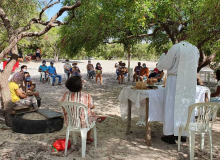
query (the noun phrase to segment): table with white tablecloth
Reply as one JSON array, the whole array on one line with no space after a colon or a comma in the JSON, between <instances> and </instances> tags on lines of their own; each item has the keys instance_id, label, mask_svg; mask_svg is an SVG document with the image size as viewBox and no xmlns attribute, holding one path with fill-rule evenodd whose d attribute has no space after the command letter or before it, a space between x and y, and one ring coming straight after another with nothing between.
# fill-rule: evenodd
<instances>
[{"instance_id":1,"label":"table with white tablecloth","mask_svg":"<svg viewBox=\"0 0 220 160\"><path fill-rule=\"evenodd\" d=\"M128 122L127 133L131 132L130 131L130 125L131 127L130 121L131 117L140 117L141 122L142 121L146 119L146 127L149 127L147 123L150 121L162 121L163 123L164 115L164 102L165 88L159 86L159 88L155 90L138 90L132 89L128 87L123 88L118 98L120 102L120 106L121 116L124 121L124 117L128 117ZM210 95L210 91L207 87L201 86L197 86L196 91L196 98L195 103L204 102L205 98L205 93L209 93L207 94ZM148 111L145 109L148 108Z\"/></svg>"}]
</instances>

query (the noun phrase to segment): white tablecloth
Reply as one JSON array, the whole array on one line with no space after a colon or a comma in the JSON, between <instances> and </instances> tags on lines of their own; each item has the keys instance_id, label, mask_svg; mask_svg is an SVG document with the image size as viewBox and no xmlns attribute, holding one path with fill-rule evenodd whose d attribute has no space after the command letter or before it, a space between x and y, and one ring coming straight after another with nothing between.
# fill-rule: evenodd
<instances>
[{"instance_id":1,"label":"white tablecloth","mask_svg":"<svg viewBox=\"0 0 220 160\"><path fill-rule=\"evenodd\" d=\"M120 110L123 121L126 116L127 118L128 99L130 99L132 103L132 109L131 114L132 112L132 117L141 117L145 119L146 111L146 98L149 98L149 117L148 121L163 121L164 97L165 92L165 88L160 88L156 90L138 90L130 89L130 87L127 87L123 88L118 98L121 104L120 105ZM207 94L210 95L210 90L206 87L201 86L197 86L196 93L196 98L195 103L205 102L204 101L205 97L205 93L209 93Z\"/></svg>"}]
</instances>

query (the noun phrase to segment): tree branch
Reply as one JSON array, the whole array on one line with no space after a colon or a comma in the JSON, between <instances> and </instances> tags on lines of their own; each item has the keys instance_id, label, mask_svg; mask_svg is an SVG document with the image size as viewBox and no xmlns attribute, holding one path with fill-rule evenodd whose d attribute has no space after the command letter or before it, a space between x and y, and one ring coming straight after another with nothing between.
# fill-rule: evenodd
<instances>
[{"instance_id":1,"label":"tree branch","mask_svg":"<svg viewBox=\"0 0 220 160\"><path fill-rule=\"evenodd\" d=\"M1 6L0 8L0 18L1 18L6 29L9 35L11 35L13 30L12 26L5 12Z\"/></svg>"},{"instance_id":2,"label":"tree branch","mask_svg":"<svg viewBox=\"0 0 220 160\"><path fill-rule=\"evenodd\" d=\"M154 33L149 34L145 34L135 35L128 36L127 39L138 38L148 37L153 36L154 37L156 35L157 31L162 30L162 28L161 27L157 27L153 32Z\"/></svg>"},{"instance_id":3,"label":"tree branch","mask_svg":"<svg viewBox=\"0 0 220 160\"><path fill-rule=\"evenodd\" d=\"M57 26L59 23L56 19L63 14L63 12L72 10L73 11L81 5L81 0L77 0L77 1L74 5L70 6L64 6L51 18L49 22L44 22L47 23L46 27L42 30L38 32L23 32L21 31L25 28L19 28L19 31L22 32L17 35L19 36L14 36L8 47L5 48L0 54L0 62L1 62L4 55L8 53L22 38L27 37L31 37L36 36L38 37L44 34L50 30L53 27ZM7 21L9 19L5 17L7 16L2 8L0 8L0 16L7 27L12 27L9 24L11 23ZM64 24L68 23L67 21L66 23L62 23ZM13 29L12 32L14 33ZM31 23L33 23L32 20ZM28 27L28 26L29 25L25 26ZM73 17L76 15L72 16Z\"/></svg>"},{"instance_id":4,"label":"tree branch","mask_svg":"<svg viewBox=\"0 0 220 160\"><path fill-rule=\"evenodd\" d=\"M56 26L65 25L69 24L70 20L74 18L75 16L74 12L73 14L69 19L67 22L63 22L56 20L57 18L63 14L63 12L73 10L73 11L81 5L81 0L77 0L77 1L74 5L70 6L63 6L50 20L50 21L45 22L41 20L42 15L44 12L46 10L56 4L60 2L58 1L57 1L51 4L52 5L47 5L43 8L41 12L40 11L39 19L34 18L31 20L30 21L27 26L19 28L18 31L19 34L30 29L32 24L36 23L46 26L48 26L50 22L50 26L54 27ZM30 35L30 33L27 34Z\"/></svg>"},{"instance_id":5,"label":"tree branch","mask_svg":"<svg viewBox=\"0 0 220 160\"><path fill-rule=\"evenodd\" d=\"M45 11L46 10L51 7L54 6L54 5L59 3L61 1L57 1L51 4L50 3L54 0L51 0L42 10L39 15L39 20L43 19L42 18L42 15ZM49 4L50 4L50 5L49 6Z\"/></svg>"}]
</instances>

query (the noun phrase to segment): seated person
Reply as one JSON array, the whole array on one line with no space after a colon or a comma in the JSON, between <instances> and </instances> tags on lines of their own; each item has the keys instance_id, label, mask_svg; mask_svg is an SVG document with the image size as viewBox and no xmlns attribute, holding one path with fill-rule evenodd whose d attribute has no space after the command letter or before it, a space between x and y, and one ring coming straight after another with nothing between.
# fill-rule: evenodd
<instances>
[{"instance_id":1,"label":"seated person","mask_svg":"<svg viewBox=\"0 0 220 160\"><path fill-rule=\"evenodd\" d=\"M160 82L161 82L162 77L163 79L164 74L163 70L161 71L160 71L155 75L157 76L152 77L147 79L147 84L155 83Z\"/></svg>"},{"instance_id":2,"label":"seated person","mask_svg":"<svg viewBox=\"0 0 220 160\"><path fill-rule=\"evenodd\" d=\"M80 76L81 78L80 70L78 66L77 67L77 63L72 63L72 67L73 66L70 70L71 75L74 76Z\"/></svg>"},{"instance_id":3,"label":"seated person","mask_svg":"<svg viewBox=\"0 0 220 160\"><path fill-rule=\"evenodd\" d=\"M218 81L216 86L215 89L216 90L213 94L212 92L211 94L210 102L213 102L220 103L220 97L218 97L220 94L220 70L217 70L216 73L216 77L217 81Z\"/></svg>"},{"instance_id":4,"label":"seated person","mask_svg":"<svg viewBox=\"0 0 220 160\"><path fill-rule=\"evenodd\" d=\"M48 76L48 72L46 64L46 62L44 59L42 62L42 66L41 64L38 70L42 76L42 81L43 81L47 80Z\"/></svg>"},{"instance_id":5,"label":"seated person","mask_svg":"<svg viewBox=\"0 0 220 160\"><path fill-rule=\"evenodd\" d=\"M135 67L134 72L133 78L133 82L135 82L135 79L137 82L140 75L141 69L142 69L141 62L138 62L138 66Z\"/></svg>"},{"instance_id":6,"label":"seated person","mask_svg":"<svg viewBox=\"0 0 220 160\"><path fill-rule=\"evenodd\" d=\"M38 48L36 52L36 61L37 61L41 60L41 50Z\"/></svg>"},{"instance_id":7,"label":"seated person","mask_svg":"<svg viewBox=\"0 0 220 160\"><path fill-rule=\"evenodd\" d=\"M159 72L160 71L156 68L154 68L154 71L150 74L148 78L151 78L156 76Z\"/></svg>"},{"instance_id":8,"label":"seated person","mask_svg":"<svg viewBox=\"0 0 220 160\"><path fill-rule=\"evenodd\" d=\"M89 80L92 76L92 80L95 75L94 67L92 63L91 65L91 61L89 59L87 66L87 71L89 76Z\"/></svg>"},{"instance_id":9,"label":"seated person","mask_svg":"<svg viewBox=\"0 0 220 160\"><path fill-rule=\"evenodd\" d=\"M13 102L17 105L20 106L27 105L34 108L34 109L38 109L37 101L35 96L28 96L25 92L20 89L18 84L22 83L24 79L24 73L20 72L19 72L14 76L13 77L9 83L9 87L11 95L12 101Z\"/></svg>"},{"instance_id":10,"label":"seated person","mask_svg":"<svg viewBox=\"0 0 220 160\"><path fill-rule=\"evenodd\" d=\"M119 70L121 66L122 62L122 61L117 62L119 63L115 63L116 72L117 78L118 79L119 74Z\"/></svg>"},{"instance_id":11,"label":"seated person","mask_svg":"<svg viewBox=\"0 0 220 160\"><path fill-rule=\"evenodd\" d=\"M126 78L128 71L128 70L125 66L127 65L124 63L122 63L120 68L119 71L119 77L118 75L119 84L122 83L123 83L123 80L125 76Z\"/></svg>"},{"instance_id":12,"label":"seated person","mask_svg":"<svg viewBox=\"0 0 220 160\"><path fill-rule=\"evenodd\" d=\"M66 59L65 63L63 67L64 68L64 72L67 76L68 79L70 76L71 63L70 65L69 60L69 59Z\"/></svg>"},{"instance_id":13,"label":"seated person","mask_svg":"<svg viewBox=\"0 0 220 160\"><path fill-rule=\"evenodd\" d=\"M143 66L140 73L140 78L139 76L140 80L141 81L146 80L148 78L149 74L149 69L147 68L145 63L143 63Z\"/></svg>"},{"instance_id":14,"label":"seated person","mask_svg":"<svg viewBox=\"0 0 220 160\"><path fill-rule=\"evenodd\" d=\"M48 68L48 72L50 77L52 77L52 86L56 85L54 84L56 80L56 77L60 78L59 79L58 85L61 85L62 77L62 76L57 74L56 69L53 65L54 65L54 62L52 61L51 60L50 65Z\"/></svg>"},{"instance_id":15,"label":"seated person","mask_svg":"<svg viewBox=\"0 0 220 160\"><path fill-rule=\"evenodd\" d=\"M91 110L95 108L91 95L84 92L82 92L83 87L82 82L82 80L80 76L72 76L74 77L70 77L66 82L65 85L69 91L68 91L65 93L64 94L61 100L61 101L65 101L78 102L82 103L86 105L88 109L88 119L90 124L95 121L99 122L99 123L103 122L106 118L107 117L100 117L96 116L94 112ZM86 118L85 117L84 110L82 109L79 111L82 112L78 115L80 115L81 124L81 128L85 128L87 127L85 121L82 120ZM87 133L87 144L89 144L94 141L91 138L91 131L90 129ZM65 116L67 114L64 108L62 108ZM66 116L64 117L67 124L68 122L68 120ZM75 97L79 97L80 98L75 98Z\"/></svg>"},{"instance_id":16,"label":"seated person","mask_svg":"<svg viewBox=\"0 0 220 160\"><path fill-rule=\"evenodd\" d=\"M99 77L100 80L100 84L102 84L102 68L100 63L98 62L96 65L95 69L96 75L96 85Z\"/></svg>"}]
</instances>

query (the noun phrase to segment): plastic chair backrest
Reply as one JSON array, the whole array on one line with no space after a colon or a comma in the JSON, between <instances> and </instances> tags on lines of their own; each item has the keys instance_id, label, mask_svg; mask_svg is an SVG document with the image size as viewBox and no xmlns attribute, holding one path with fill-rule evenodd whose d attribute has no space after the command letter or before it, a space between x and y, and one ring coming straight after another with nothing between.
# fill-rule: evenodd
<instances>
[{"instance_id":1,"label":"plastic chair backrest","mask_svg":"<svg viewBox=\"0 0 220 160\"><path fill-rule=\"evenodd\" d=\"M187 122L185 127L185 131L186 131L190 128L189 127L191 120L192 117L193 119L195 108L197 108L198 112L198 117L196 121L196 126L197 130L202 131L206 131L208 129L212 129L213 124L216 118L217 110L219 109L220 105L220 104L216 103L208 102L206 103L197 103L190 106L188 110L188 117ZM211 121L209 120L212 119Z\"/></svg>"},{"instance_id":2,"label":"plastic chair backrest","mask_svg":"<svg viewBox=\"0 0 220 160\"><path fill-rule=\"evenodd\" d=\"M84 111L85 118L84 120L87 127L88 128L89 128L88 115L88 113L87 106L82 103L75 102L71 102L65 101L64 102L60 102L60 107L64 109L64 111L63 109L66 118L67 124L68 122L68 127L76 129L79 129L83 127L81 125L83 122L82 123L83 119L79 116L83 116L82 115Z\"/></svg>"}]
</instances>

